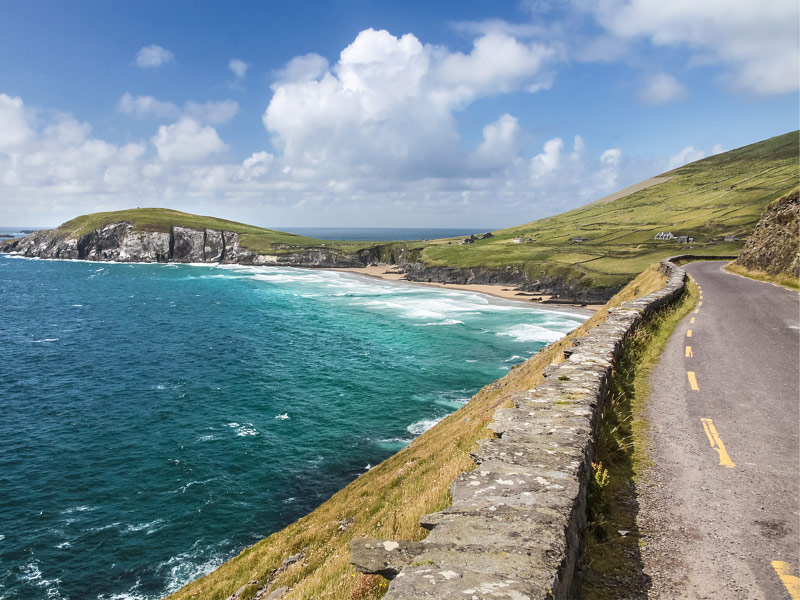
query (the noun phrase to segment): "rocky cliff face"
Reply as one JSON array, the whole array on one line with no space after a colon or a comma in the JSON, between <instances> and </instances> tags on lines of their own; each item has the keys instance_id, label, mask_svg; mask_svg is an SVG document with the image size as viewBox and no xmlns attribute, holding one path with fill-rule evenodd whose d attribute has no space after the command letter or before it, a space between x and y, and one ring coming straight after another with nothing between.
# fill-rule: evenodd
<instances>
[{"instance_id":1,"label":"rocky cliff face","mask_svg":"<svg viewBox=\"0 0 800 600\"><path fill-rule=\"evenodd\" d=\"M311 248L289 253L266 254L253 252L240 244L239 234L235 232L172 226L169 232L135 231L131 223L122 222L109 224L76 238L66 237L56 230L39 231L24 238L0 244L0 251L16 253L25 256L52 259L78 259L102 261L135 262L226 263L268 265L347 267L360 267L369 264L374 258L370 252L362 252L351 255L340 253L332 249Z\"/></svg>"},{"instance_id":2,"label":"rocky cliff face","mask_svg":"<svg viewBox=\"0 0 800 600\"><path fill-rule=\"evenodd\" d=\"M795 277L800 277L800 211L799 190L795 190L775 201L767 207L736 261L741 266L751 270L763 271L771 275Z\"/></svg>"}]
</instances>

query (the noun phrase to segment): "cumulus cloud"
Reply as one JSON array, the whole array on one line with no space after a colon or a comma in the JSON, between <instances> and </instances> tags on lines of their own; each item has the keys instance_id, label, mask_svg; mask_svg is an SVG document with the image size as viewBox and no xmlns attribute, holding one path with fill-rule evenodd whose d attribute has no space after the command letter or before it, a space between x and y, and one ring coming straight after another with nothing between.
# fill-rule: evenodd
<instances>
[{"instance_id":1,"label":"cumulus cloud","mask_svg":"<svg viewBox=\"0 0 800 600\"><path fill-rule=\"evenodd\" d=\"M118 111L122 113L132 115L141 118L147 117L168 118L177 118L181 113L180 107L171 102L166 102L160 101L151 96L134 96L127 91L120 99L118 103Z\"/></svg>"},{"instance_id":2,"label":"cumulus cloud","mask_svg":"<svg viewBox=\"0 0 800 600\"><path fill-rule=\"evenodd\" d=\"M573 140L571 152L565 154L565 144L561 138L554 138L546 141L540 153L531 158L529 166L530 183L535 189L540 190L549 195L561 205L577 205L593 200L617 189L622 159L621 151L617 148L606 149L595 159L588 155L585 141L580 135L576 135Z\"/></svg>"},{"instance_id":3,"label":"cumulus cloud","mask_svg":"<svg viewBox=\"0 0 800 600\"><path fill-rule=\"evenodd\" d=\"M685 99L688 95L685 87L672 76L665 73L659 73L650 77L643 88L639 91L639 97L642 102L653 105L659 105L673 102Z\"/></svg>"},{"instance_id":4,"label":"cumulus cloud","mask_svg":"<svg viewBox=\"0 0 800 600\"><path fill-rule=\"evenodd\" d=\"M229 70L233 73L236 78L241 79L245 79L249 65L245 62L239 59L231 59L228 66Z\"/></svg>"},{"instance_id":5,"label":"cumulus cloud","mask_svg":"<svg viewBox=\"0 0 800 600\"><path fill-rule=\"evenodd\" d=\"M5 94L0 94L0 151L10 151L21 147L31 136L32 132L27 122L25 114L23 100L19 97L12 97Z\"/></svg>"},{"instance_id":6,"label":"cumulus cloud","mask_svg":"<svg viewBox=\"0 0 800 600\"><path fill-rule=\"evenodd\" d=\"M325 59L313 54L295 58L281 71L263 121L282 157L295 173L313 173L326 178L336 172L338 176L429 177L449 177L464 166L454 112L480 97L523 89L542 83L540 72L553 53L547 48L536 44L524 44L508 36L493 34L477 38L470 54L454 53L442 47L422 44L412 33L396 37L386 31L369 29L359 33L355 40L341 52L338 62L331 68Z\"/></svg>"},{"instance_id":7,"label":"cumulus cloud","mask_svg":"<svg viewBox=\"0 0 800 600\"><path fill-rule=\"evenodd\" d=\"M174 60L174 54L170 51L160 46L153 44L153 45L142 47L136 55L135 64L140 68L156 68L161 66Z\"/></svg>"},{"instance_id":8,"label":"cumulus cloud","mask_svg":"<svg viewBox=\"0 0 800 600\"><path fill-rule=\"evenodd\" d=\"M186 114L197 120L213 124L224 123L230 120L238 113L239 107L238 103L232 100L229 99L217 102L210 101L201 104L190 101L186 104L185 108Z\"/></svg>"},{"instance_id":9,"label":"cumulus cloud","mask_svg":"<svg viewBox=\"0 0 800 600\"><path fill-rule=\"evenodd\" d=\"M211 101L200 103L188 101L182 109L174 103L160 101L151 96L134 96L127 91L121 98L118 104L119 112L142 118L162 118L177 119L183 115L188 116L196 120L208 123L215 124L227 122L235 116L239 109L238 103L229 99L217 102Z\"/></svg>"},{"instance_id":10,"label":"cumulus cloud","mask_svg":"<svg viewBox=\"0 0 800 600\"><path fill-rule=\"evenodd\" d=\"M159 158L166 162L188 162L202 160L213 154L224 151L227 147L222 141L213 127L201 125L196 121L188 117L184 117L172 125L159 127L158 132L151 140L157 151Z\"/></svg>"},{"instance_id":11,"label":"cumulus cloud","mask_svg":"<svg viewBox=\"0 0 800 600\"><path fill-rule=\"evenodd\" d=\"M483 129L483 138L481 142L469 158L470 165L479 169L483 168L492 169L501 168L509 165L517 159L521 150L521 130L518 119L506 113L496 121L487 125Z\"/></svg>"},{"instance_id":12,"label":"cumulus cloud","mask_svg":"<svg viewBox=\"0 0 800 600\"><path fill-rule=\"evenodd\" d=\"M730 2L726 0L706 0L699 2L684 0L665 2L658 0L602 0L590 4L591 10L601 25L618 37L629 40L647 39L655 46L670 46L688 48L700 56L703 62L715 61L729 67L733 86L757 94L775 94L798 90L800 66L800 47L797 42L800 5L794 0L763 0L759 2ZM582 1L574 0L575 5L586 6Z\"/></svg>"},{"instance_id":13,"label":"cumulus cloud","mask_svg":"<svg viewBox=\"0 0 800 600\"><path fill-rule=\"evenodd\" d=\"M696 148L691 145L684 147L682 150L668 158L668 171L692 162L705 158L709 156L725 152L724 147L720 144L716 144L708 151Z\"/></svg>"}]
</instances>

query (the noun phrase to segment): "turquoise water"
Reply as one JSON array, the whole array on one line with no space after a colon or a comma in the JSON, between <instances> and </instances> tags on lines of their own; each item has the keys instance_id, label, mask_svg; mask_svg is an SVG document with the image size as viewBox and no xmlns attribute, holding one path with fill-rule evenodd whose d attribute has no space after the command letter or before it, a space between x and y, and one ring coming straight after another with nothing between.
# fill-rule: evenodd
<instances>
[{"instance_id":1,"label":"turquoise water","mask_svg":"<svg viewBox=\"0 0 800 600\"><path fill-rule=\"evenodd\" d=\"M222 563L242 549L310 511L339 489L463 404L473 393L584 320L581 315L540 309L470 293L375 280L337 272L281 268L145 265L29 260L0 255L0 283L3 293L0 327L4 347L0 388L0 599L51 598L158 598Z\"/></svg>"}]
</instances>

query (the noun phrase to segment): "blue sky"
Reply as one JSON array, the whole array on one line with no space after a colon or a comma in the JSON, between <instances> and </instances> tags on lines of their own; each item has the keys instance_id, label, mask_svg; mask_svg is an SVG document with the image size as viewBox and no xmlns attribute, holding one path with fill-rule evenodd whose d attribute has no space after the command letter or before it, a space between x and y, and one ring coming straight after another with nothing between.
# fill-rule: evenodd
<instances>
[{"instance_id":1,"label":"blue sky","mask_svg":"<svg viewBox=\"0 0 800 600\"><path fill-rule=\"evenodd\" d=\"M115 2L27 2L0 4L0 225L54 225L82 213L140 206L163 206L272 226L505 227L570 209L691 160L798 129L798 6L795 0L732 3L720 0L581 0L417 2Z\"/></svg>"}]
</instances>

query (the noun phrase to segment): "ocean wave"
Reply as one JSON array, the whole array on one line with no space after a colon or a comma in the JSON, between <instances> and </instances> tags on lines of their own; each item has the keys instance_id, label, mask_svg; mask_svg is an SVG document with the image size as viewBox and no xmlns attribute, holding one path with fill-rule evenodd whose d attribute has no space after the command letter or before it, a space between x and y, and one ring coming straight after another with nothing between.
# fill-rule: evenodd
<instances>
[{"instance_id":1,"label":"ocean wave","mask_svg":"<svg viewBox=\"0 0 800 600\"><path fill-rule=\"evenodd\" d=\"M88 505L79 505L77 506L68 508L61 511L61 514L68 514L93 511L97 509L97 507Z\"/></svg>"},{"instance_id":2,"label":"ocean wave","mask_svg":"<svg viewBox=\"0 0 800 600\"><path fill-rule=\"evenodd\" d=\"M141 531L145 529L148 536L162 528L157 526L165 522L160 518L153 521L144 523L127 525L124 529L121 530L122 533L133 533Z\"/></svg>"},{"instance_id":3,"label":"ocean wave","mask_svg":"<svg viewBox=\"0 0 800 600\"><path fill-rule=\"evenodd\" d=\"M187 583L209 573L221 565L224 561L225 557L219 553L215 553L211 548L201 549L196 546L191 551L179 554L158 564L156 571L166 571L166 594L172 593ZM218 545L222 546L228 540L224 540Z\"/></svg>"},{"instance_id":4,"label":"ocean wave","mask_svg":"<svg viewBox=\"0 0 800 600\"><path fill-rule=\"evenodd\" d=\"M496 335L513 337L517 342L536 342L549 343L557 341L564 337L565 333L554 331L538 325L532 324L521 324L497 333Z\"/></svg>"},{"instance_id":5,"label":"ocean wave","mask_svg":"<svg viewBox=\"0 0 800 600\"><path fill-rule=\"evenodd\" d=\"M282 413L284 414L279 414L275 416L275 419L278 420L286 420L290 419L288 413Z\"/></svg>"},{"instance_id":6,"label":"ocean wave","mask_svg":"<svg viewBox=\"0 0 800 600\"><path fill-rule=\"evenodd\" d=\"M414 326L442 326L451 325L464 324L464 322L460 320L454 319L445 319L444 321L438 322L433 322L417 324Z\"/></svg>"},{"instance_id":7,"label":"ocean wave","mask_svg":"<svg viewBox=\"0 0 800 600\"><path fill-rule=\"evenodd\" d=\"M408 432L416 436L421 434L430 429L443 419L445 417L441 417L434 419L423 419L408 426L407 429Z\"/></svg>"},{"instance_id":8,"label":"ocean wave","mask_svg":"<svg viewBox=\"0 0 800 600\"><path fill-rule=\"evenodd\" d=\"M33 561L22 566L19 578L21 582L32 584L40 588L44 588L47 598L51 598L56 600L62 598L58 588L61 580L57 578L49 580L44 578L37 560Z\"/></svg>"},{"instance_id":9,"label":"ocean wave","mask_svg":"<svg viewBox=\"0 0 800 600\"><path fill-rule=\"evenodd\" d=\"M504 361L505 362L514 362L522 359L522 357L518 355L514 355Z\"/></svg>"}]
</instances>

